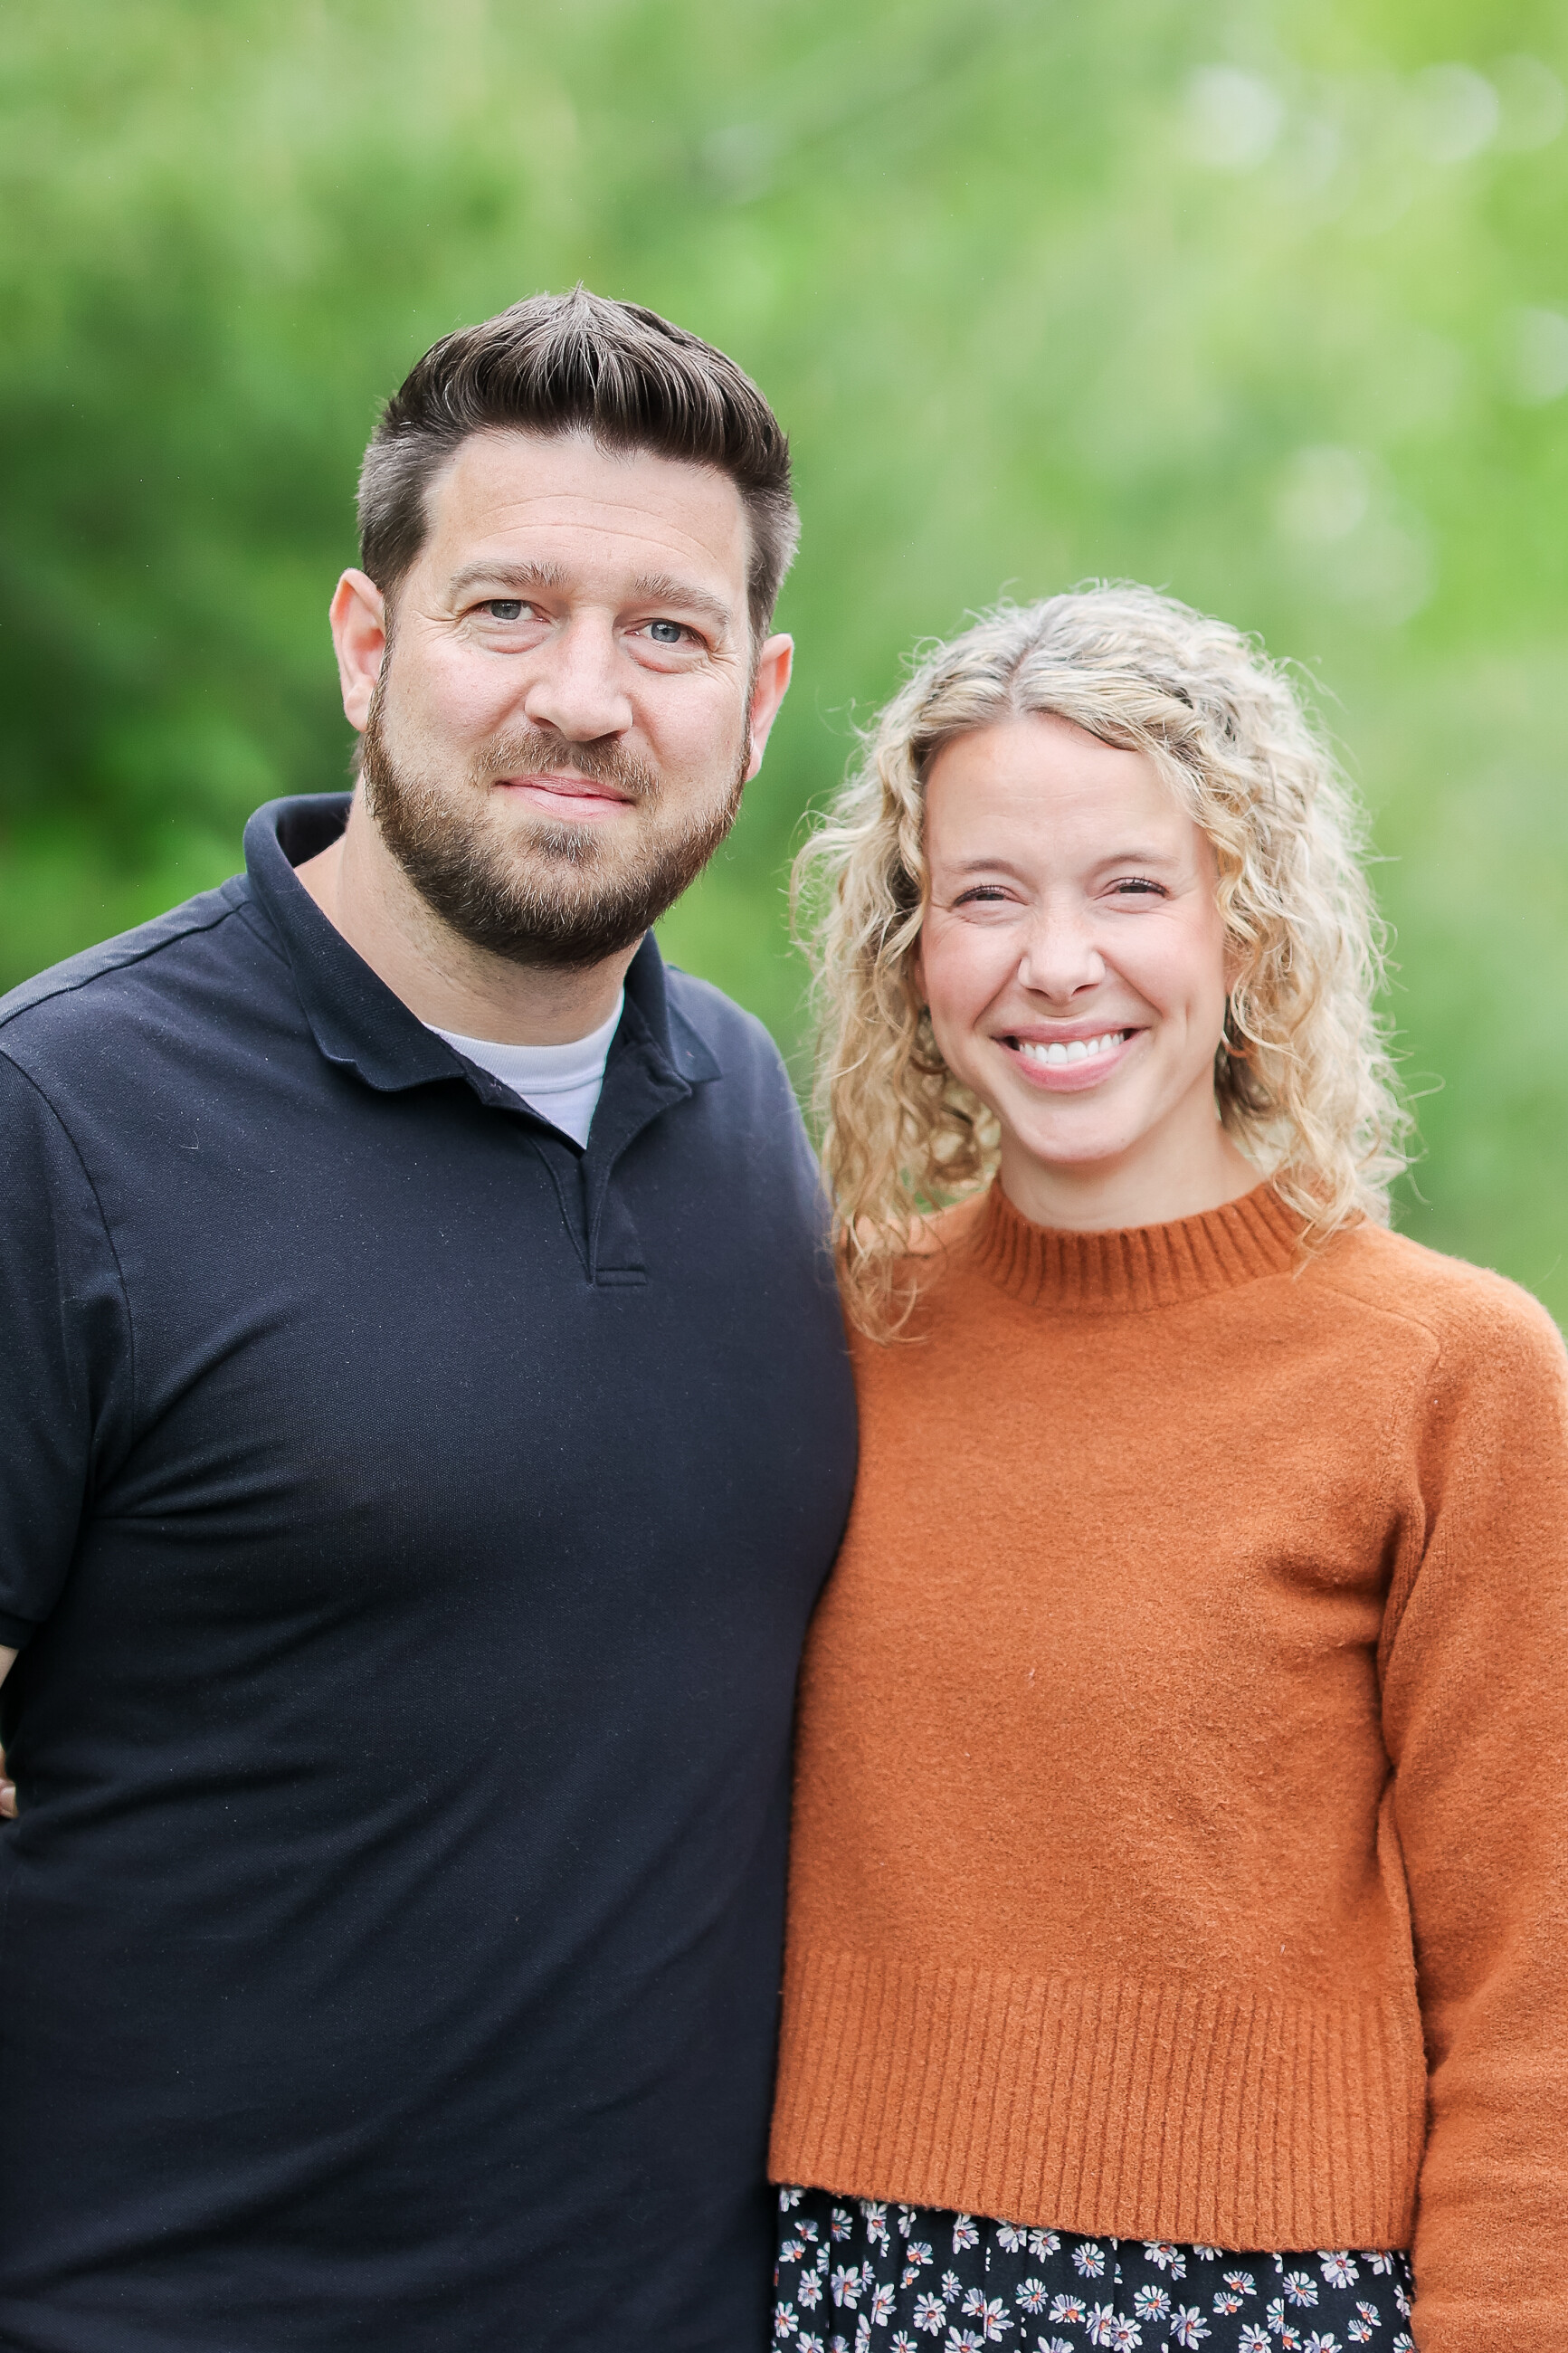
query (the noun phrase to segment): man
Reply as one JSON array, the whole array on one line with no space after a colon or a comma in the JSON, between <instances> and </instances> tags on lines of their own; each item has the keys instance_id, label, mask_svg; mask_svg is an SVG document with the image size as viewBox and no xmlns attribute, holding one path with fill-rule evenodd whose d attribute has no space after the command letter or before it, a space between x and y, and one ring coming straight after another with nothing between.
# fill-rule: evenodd
<instances>
[{"instance_id":1,"label":"man","mask_svg":"<svg viewBox=\"0 0 1568 2353\"><path fill-rule=\"evenodd\" d=\"M786 687L792 648L768 626L795 533L785 440L758 391L724 357L650 313L578 293L533 301L435 346L386 409L361 478L362 568L344 573L331 607L346 712L363 740L355 794L272 803L247 828L247 875L16 991L0 1006L0 1628L5 1737L19 1800L0 1872L0 2342L36 2353L273 2353L273 2348L733 2353L764 2341L770 2243L763 2159L778 1984L790 1716L798 1644L848 1506L853 1413L810 1156L778 1058L757 1026L710 987L663 968L649 927L724 837Z\"/></svg>"}]
</instances>

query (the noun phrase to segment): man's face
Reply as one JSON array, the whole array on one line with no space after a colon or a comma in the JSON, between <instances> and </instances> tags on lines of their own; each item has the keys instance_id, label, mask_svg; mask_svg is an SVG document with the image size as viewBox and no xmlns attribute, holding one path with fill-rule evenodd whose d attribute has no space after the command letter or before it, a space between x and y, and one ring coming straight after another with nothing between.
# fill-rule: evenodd
<instances>
[{"instance_id":1,"label":"man's face","mask_svg":"<svg viewBox=\"0 0 1568 2353\"><path fill-rule=\"evenodd\" d=\"M773 638L752 657L746 603L749 533L740 493L725 475L645 452L611 453L586 438L495 431L468 438L429 489L426 544L396 590L378 681L370 661L343 659L346 709L363 728L366 804L384 839L429 904L471 944L526 965L584 967L630 947L697 874L729 829L788 678L789 640ZM351 574L362 607L372 585Z\"/></svg>"}]
</instances>

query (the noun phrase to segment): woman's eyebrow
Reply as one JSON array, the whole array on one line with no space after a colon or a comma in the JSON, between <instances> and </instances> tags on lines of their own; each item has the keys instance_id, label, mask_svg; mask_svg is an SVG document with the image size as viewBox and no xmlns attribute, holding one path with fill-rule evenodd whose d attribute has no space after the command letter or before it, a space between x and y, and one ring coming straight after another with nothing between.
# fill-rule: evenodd
<instances>
[{"instance_id":1,"label":"woman's eyebrow","mask_svg":"<svg viewBox=\"0 0 1568 2353\"><path fill-rule=\"evenodd\" d=\"M1179 852L1137 844L1096 856L1088 871L1098 871L1111 866L1129 865L1173 867L1183 863ZM943 860L944 864L952 874L972 874L989 871L1020 878L1026 870L1008 859L992 854L981 854L966 860Z\"/></svg>"}]
</instances>

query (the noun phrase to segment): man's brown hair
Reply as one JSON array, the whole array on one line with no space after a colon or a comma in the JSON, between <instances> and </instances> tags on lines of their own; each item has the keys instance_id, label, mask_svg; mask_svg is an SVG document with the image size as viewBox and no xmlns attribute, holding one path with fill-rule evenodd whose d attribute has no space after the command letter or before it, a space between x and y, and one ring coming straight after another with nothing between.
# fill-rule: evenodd
<instances>
[{"instance_id":1,"label":"man's brown hair","mask_svg":"<svg viewBox=\"0 0 1568 2353\"><path fill-rule=\"evenodd\" d=\"M387 405L365 454L358 488L362 569L389 596L417 556L428 532L426 487L462 441L477 431L507 428L550 435L585 430L609 449L637 449L718 470L736 483L750 524L749 609L753 639L763 637L799 536L786 438L758 387L724 354L647 308L599 297L580 285L569 294L532 296L479 324L451 332L427 351Z\"/></svg>"}]
</instances>

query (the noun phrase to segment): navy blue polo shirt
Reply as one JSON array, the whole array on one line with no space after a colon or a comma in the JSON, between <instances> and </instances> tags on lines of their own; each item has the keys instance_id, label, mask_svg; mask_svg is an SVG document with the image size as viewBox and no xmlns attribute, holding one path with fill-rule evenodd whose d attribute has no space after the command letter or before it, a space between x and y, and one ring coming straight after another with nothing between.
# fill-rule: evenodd
<instances>
[{"instance_id":1,"label":"navy blue polo shirt","mask_svg":"<svg viewBox=\"0 0 1568 2353\"><path fill-rule=\"evenodd\" d=\"M777 2006L793 1691L804 1628L845 1523L855 1459L852 1398L812 1158L778 1057L759 1026L714 990L638 951L585 1152L422 1026L337 934L290 871L342 828L344 797L278 802L250 822L247 875L27 985L0 1005L0 1640L24 1646L0 1702L21 1817L0 1839L0 2341L37 2353L276 2353L280 2347L399 2353L743 2353L766 2342L771 2242L763 2156Z\"/></svg>"}]
</instances>

